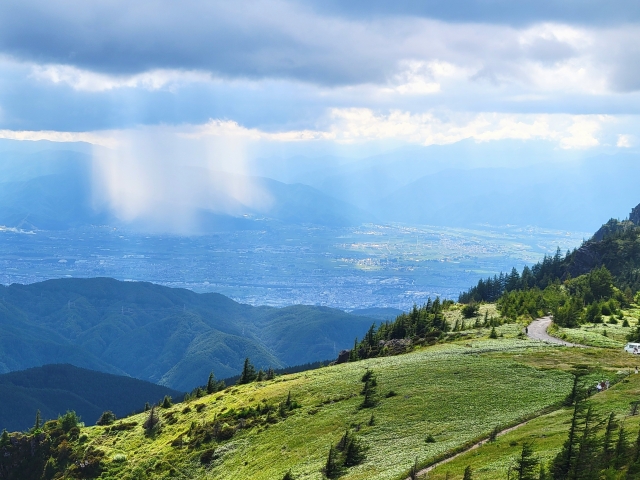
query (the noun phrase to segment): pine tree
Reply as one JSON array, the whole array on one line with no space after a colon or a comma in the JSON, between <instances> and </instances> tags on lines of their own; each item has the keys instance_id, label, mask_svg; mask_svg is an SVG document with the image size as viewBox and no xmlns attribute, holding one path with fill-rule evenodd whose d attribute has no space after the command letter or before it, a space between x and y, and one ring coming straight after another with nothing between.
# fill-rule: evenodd
<instances>
[{"instance_id":1,"label":"pine tree","mask_svg":"<svg viewBox=\"0 0 640 480\"><path fill-rule=\"evenodd\" d=\"M412 480L417 480L418 476L419 469L418 465L417 458L416 458L413 465L412 466L409 473L409 478Z\"/></svg>"},{"instance_id":2,"label":"pine tree","mask_svg":"<svg viewBox=\"0 0 640 480\"><path fill-rule=\"evenodd\" d=\"M165 396L161 405L163 409L164 408L170 408L172 405L172 400L170 396L165 395Z\"/></svg>"},{"instance_id":3,"label":"pine tree","mask_svg":"<svg viewBox=\"0 0 640 480\"><path fill-rule=\"evenodd\" d=\"M581 438L580 438L573 468L572 477L576 479L586 480L590 479L597 480L600 465L599 462L599 440L596 436L600 427L600 425L591 407L588 407L585 415Z\"/></svg>"},{"instance_id":4,"label":"pine tree","mask_svg":"<svg viewBox=\"0 0 640 480\"><path fill-rule=\"evenodd\" d=\"M603 439L603 464L604 468L608 468L611 464L614 456L615 449L614 438L614 434L618 428L618 423L616 420L615 415L612 411L608 418Z\"/></svg>"},{"instance_id":5,"label":"pine tree","mask_svg":"<svg viewBox=\"0 0 640 480\"><path fill-rule=\"evenodd\" d=\"M538 458L534 458L532 444L525 442L522 447L521 453L513 468L517 475L517 480L538 480L537 477L536 472L539 462Z\"/></svg>"},{"instance_id":6,"label":"pine tree","mask_svg":"<svg viewBox=\"0 0 640 480\"><path fill-rule=\"evenodd\" d=\"M265 380L271 380L275 378L275 373L273 369L270 366L265 376Z\"/></svg>"},{"instance_id":7,"label":"pine tree","mask_svg":"<svg viewBox=\"0 0 640 480\"><path fill-rule=\"evenodd\" d=\"M373 413L372 413L370 418L368 422L368 426L371 426L375 425L375 418Z\"/></svg>"},{"instance_id":8,"label":"pine tree","mask_svg":"<svg viewBox=\"0 0 640 480\"><path fill-rule=\"evenodd\" d=\"M363 388L361 393L364 397L362 404L361 403L360 408L370 408L376 405L377 380L375 376L371 370L367 369L361 380L364 384Z\"/></svg>"},{"instance_id":9,"label":"pine tree","mask_svg":"<svg viewBox=\"0 0 640 480\"><path fill-rule=\"evenodd\" d=\"M237 383L240 384L246 384L252 382L256 379L257 375L254 367L251 363L248 357L245 360L242 373Z\"/></svg>"},{"instance_id":10,"label":"pine tree","mask_svg":"<svg viewBox=\"0 0 640 480\"><path fill-rule=\"evenodd\" d=\"M264 380L265 378L265 374L263 370L261 368L258 372L256 377L256 381L260 382Z\"/></svg>"},{"instance_id":11,"label":"pine tree","mask_svg":"<svg viewBox=\"0 0 640 480\"><path fill-rule=\"evenodd\" d=\"M2 436L1 434L0 441L0 447L3 447L9 445L10 441L10 437L6 429L3 429Z\"/></svg>"},{"instance_id":12,"label":"pine tree","mask_svg":"<svg viewBox=\"0 0 640 480\"><path fill-rule=\"evenodd\" d=\"M497 333L495 329L495 326L493 326L489 336L489 338L493 339L497 339L498 337Z\"/></svg>"},{"instance_id":13,"label":"pine tree","mask_svg":"<svg viewBox=\"0 0 640 480\"><path fill-rule=\"evenodd\" d=\"M157 414L155 405L150 408L149 414L147 418L143 424L143 427L147 433L153 431L158 425L160 421L158 414Z\"/></svg>"},{"instance_id":14,"label":"pine tree","mask_svg":"<svg viewBox=\"0 0 640 480\"><path fill-rule=\"evenodd\" d=\"M287 398L285 402L286 407L289 409L291 409L292 404L291 395L291 391L289 391L288 394Z\"/></svg>"},{"instance_id":15,"label":"pine tree","mask_svg":"<svg viewBox=\"0 0 640 480\"><path fill-rule=\"evenodd\" d=\"M359 439L353 436L348 436L345 443L343 464L348 467L351 467L360 464L364 460L365 456L364 448Z\"/></svg>"},{"instance_id":16,"label":"pine tree","mask_svg":"<svg viewBox=\"0 0 640 480\"><path fill-rule=\"evenodd\" d=\"M144 408L144 410L145 412L150 410L151 408L150 404L148 403L150 402L146 402Z\"/></svg>"},{"instance_id":17,"label":"pine tree","mask_svg":"<svg viewBox=\"0 0 640 480\"><path fill-rule=\"evenodd\" d=\"M472 470L470 466L471 465L467 465L464 471L463 478L463 480L471 480L473 479L472 474Z\"/></svg>"},{"instance_id":18,"label":"pine tree","mask_svg":"<svg viewBox=\"0 0 640 480\"><path fill-rule=\"evenodd\" d=\"M282 479L283 480L295 480L295 478L291 472L291 470L290 470L286 472Z\"/></svg>"},{"instance_id":19,"label":"pine tree","mask_svg":"<svg viewBox=\"0 0 640 480\"><path fill-rule=\"evenodd\" d=\"M32 430L35 431L40 429L42 425L41 414L40 410L38 409L36 413L36 416L34 425Z\"/></svg>"},{"instance_id":20,"label":"pine tree","mask_svg":"<svg viewBox=\"0 0 640 480\"><path fill-rule=\"evenodd\" d=\"M630 450L624 425L621 424L618 430L618 436L613 454L613 466L618 469L627 464L629 459L629 450Z\"/></svg>"},{"instance_id":21,"label":"pine tree","mask_svg":"<svg viewBox=\"0 0 640 480\"><path fill-rule=\"evenodd\" d=\"M107 426L105 425L110 425L114 423L116 419L116 415L111 411L108 410L103 412L98 420L97 419L96 425Z\"/></svg>"},{"instance_id":22,"label":"pine tree","mask_svg":"<svg viewBox=\"0 0 640 480\"><path fill-rule=\"evenodd\" d=\"M584 408L583 397L579 396L575 402L571 421L567 439L563 445L561 450L551 462L550 470L551 475L554 480L563 480L567 479L574 465L579 441L579 434L580 422L583 416Z\"/></svg>"},{"instance_id":23,"label":"pine tree","mask_svg":"<svg viewBox=\"0 0 640 480\"><path fill-rule=\"evenodd\" d=\"M324 467L323 472L326 477L330 479L337 478L340 473L340 464L339 466L337 455L333 446L331 445L326 462Z\"/></svg>"},{"instance_id":24,"label":"pine tree","mask_svg":"<svg viewBox=\"0 0 640 480\"><path fill-rule=\"evenodd\" d=\"M350 362L359 360L358 351L357 352L358 345L358 341L357 336L354 341L354 345L352 350L350 351L349 360Z\"/></svg>"},{"instance_id":25,"label":"pine tree","mask_svg":"<svg viewBox=\"0 0 640 480\"><path fill-rule=\"evenodd\" d=\"M212 371L209 376L206 389L208 395L216 392L217 388L215 387L217 387L214 374Z\"/></svg>"}]
</instances>

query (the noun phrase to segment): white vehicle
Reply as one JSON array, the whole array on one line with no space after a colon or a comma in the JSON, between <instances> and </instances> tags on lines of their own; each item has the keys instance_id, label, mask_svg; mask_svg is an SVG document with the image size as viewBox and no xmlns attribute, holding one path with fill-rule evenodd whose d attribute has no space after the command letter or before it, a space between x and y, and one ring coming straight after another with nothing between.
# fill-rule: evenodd
<instances>
[{"instance_id":1,"label":"white vehicle","mask_svg":"<svg viewBox=\"0 0 640 480\"><path fill-rule=\"evenodd\" d=\"M629 353L636 354L640 354L640 343L627 343L624 348L625 351Z\"/></svg>"}]
</instances>

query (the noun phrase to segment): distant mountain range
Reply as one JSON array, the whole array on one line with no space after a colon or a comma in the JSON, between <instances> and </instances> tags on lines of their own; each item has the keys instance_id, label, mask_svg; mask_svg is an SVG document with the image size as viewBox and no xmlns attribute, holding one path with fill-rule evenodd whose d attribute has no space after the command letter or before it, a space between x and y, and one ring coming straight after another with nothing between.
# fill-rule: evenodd
<instances>
[{"instance_id":1,"label":"distant mountain range","mask_svg":"<svg viewBox=\"0 0 640 480\"><path fill-rule=\"evenodd\" d=\"M63 229L90 224L110 224L151 231L173 231L177 233L204 233L264 228L264 218L278 223L349 227L368 222L395 222L444 226L467 227L479 224L536 226L579 231L594 231L603 217L625 215L627 206L638 202L634 181L640 174L640 155L630 152L585 159L565 152L561 155L549 148L525 148L525 143L509 142L498 152L494 146L464 141L454 145L407 148L360 160L335 157L311 158L262 159L249 164L247 174L219 172L197 167L180 168L175 171L177 194L159 194L154 215L126 219L102 196L100 171L95 169L90 150L73 145L69 151L45 142L38 151L33 145L20 145L21 151L12 151L3 143L0 147L0 225L30 229ZM268 201L246 202L233 196L233 188L226 188L237 184L253 193L268 196ZM175 209L177 218L190 217L188 229L179 230L167 220ZM511 153L513 162L504 163ZM185 191L189 192L188 198L182 198Z\"/></svg>"},{"instance_id":2,"label":"distant mountain range","mask_svg":"<svg viewBox=\"0 0 640 480\"><path fill-rule=\"evenodd\" d=\"M78 226L96 224L128 225L134 228L163 230L163 225L158 226L158 219L140 217L133 221L120 218L101 194L99 171L95 170L91 155L82 151L44 150L39 152L0 152L0 225L25 229L62 230ZM194 203L181 206L193 217L190 233L204 233L234 230L262 228L254 220L266 218L287 224L316 224L328 226L356 225L374 219L372 215L359 208L321 192L310 186L298 183L287 184L268 178L212 171L201 168L190 167L180 170L181 180L191 193L196 192ZM259 191L269 198L258 205L245 204L230 195L223 187L236 184ZM171 210L172 205L159 205L156 210L160 216ZM169 201L179 204L183 200L177 195Z\"/></svg>"},{"instance_id":3,"label":"distant mountain range","mask_svg":"<svg viewBox=\"0 0 640 480\"><path fill-rule=\"evenodd\" d=\"M323 307L298 305L284 308L256 307L237 303L219 293L198 294L188 290L170 288L143 282L122 282L106 278L88 279L59 279L28 285L0 286L0 371L6 372L55 363L69 363L77 366L115 374L123 374L186 391L205 383L212 369L219 379L239 374L246 356L258 367L271 367L277 368L333 358L342 349L351 346L355 337L361 337L376 319L346 313L340 310Z\"/></svg>"},{"instance_id":4,"label":"distant mountain range","mask_svg":"<svg viewBox=\"0 0 640 480\"><path fill-rule=\"evenodd\" d=\"M93 425L104 411L110 410L119 418L143 409L146 402L152 404L161 401L167 394L175 400L181 400L183 394L169 388L129 377L108 374L80 368L66 364L57 364L23 370L0 375L0 396L2 403L0 410L0 429L4 428L10 431L24 431L34 425L36 411L40 409L42 420L55 419L69 410L75 411L86 425Z\"/></svg>"}]
</instances>

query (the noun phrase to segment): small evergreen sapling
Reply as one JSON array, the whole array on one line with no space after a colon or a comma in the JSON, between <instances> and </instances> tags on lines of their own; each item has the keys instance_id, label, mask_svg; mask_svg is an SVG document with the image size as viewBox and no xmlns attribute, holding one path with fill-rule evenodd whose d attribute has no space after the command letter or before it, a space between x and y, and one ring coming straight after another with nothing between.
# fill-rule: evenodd
<instances>
[{"instance_id":1,"label":"small evergreen sapling","mask_svg":"<svg viewBox=\"0 0 640 480\"><path fill-rule=\"evenodd\" d=\"M463 476L463 480L472 480L473 478L472 473L473 473L470 465L469 465L465 468Z\"/></svg>"},{"instance_id":2,"label":"small evergreen sapling","mask_svg":"<svg viewBox=\"0 0 640 480\"><path fill-rule=\"evenodd\" d=\"M150 408L149 414L147 418L143 424L143 427L148 434L158 427L160 420L158 414L157 414L155 405Z\"/></svg>"},{"instance_id":3,"label":"small evergreen sapling","mask_svg":"<svg viewBox=\"0 0 640 480\"><path fill-rule=\"evenodd\" d=\"M361 380L364 384L361 394L364 398L360 408L370 408L376 406L377 381L373 371L367 369Z\"/></svg>"},{"instance_id":4,"label":"small evergreen sapling","mask_svg":"<svg viewBox=\"0 0 640 480\"><path fill-rule=\"evenodd\" d=\"M3 447L9 445L10 441L10 437L6 429L3 429L2 436L1 434L0 441L0 447Z\"/></svg>"},{"instance_id":5,"label":"small evergreen sapling","mask_svg":"<svg viewBox=\"0 0 640 480\"><path fill-rule=\"evenodd\" d=\"M111 411L107 411L103 412L98 420L97 419L96 425L105 426L110 425L114 423L116 419L116 415Z\"/></svg>"}]
</instances>

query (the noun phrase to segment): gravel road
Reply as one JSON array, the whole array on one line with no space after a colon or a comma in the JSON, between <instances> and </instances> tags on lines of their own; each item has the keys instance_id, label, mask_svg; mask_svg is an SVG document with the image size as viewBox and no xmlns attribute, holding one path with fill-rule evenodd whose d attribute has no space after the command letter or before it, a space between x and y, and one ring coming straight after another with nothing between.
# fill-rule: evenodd
<instances>
[{"instance_id":1,"label":"gravel road","mask_svg":"<svg viewBox=\"0 0 640 480\"><path fill-rule=\"evenodd\" d=\"M552 322L551 317L547 316L533 321L529 324L527 332L528 337L535 340L539 340L544 342L567 346L583 347L582 345L570 343L549 335L546 330Z\"/></svg>"}]
</instances>

